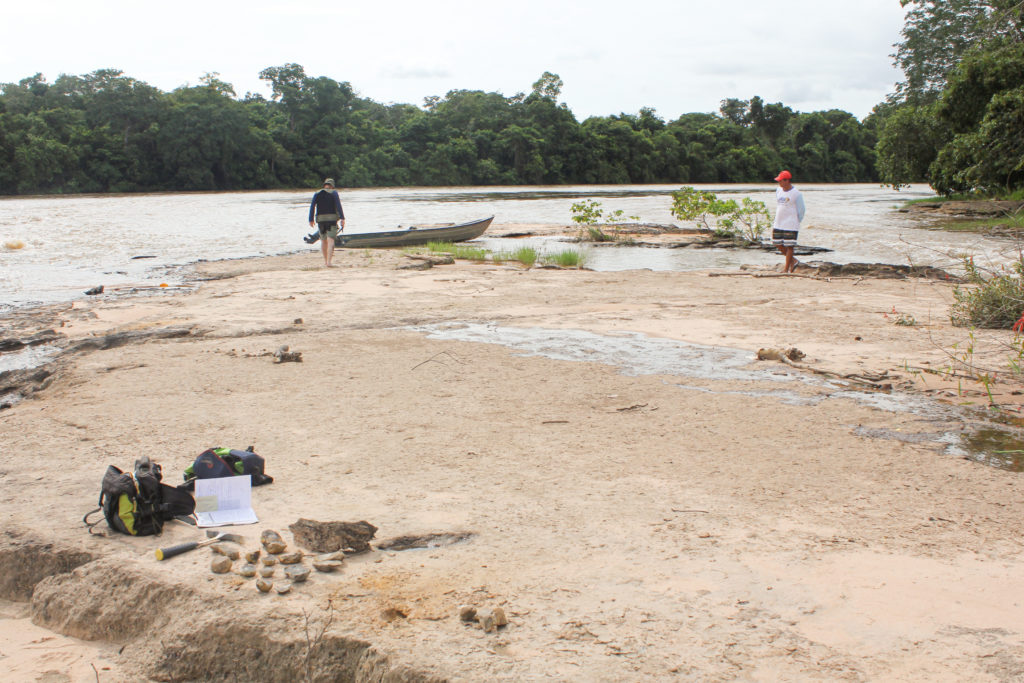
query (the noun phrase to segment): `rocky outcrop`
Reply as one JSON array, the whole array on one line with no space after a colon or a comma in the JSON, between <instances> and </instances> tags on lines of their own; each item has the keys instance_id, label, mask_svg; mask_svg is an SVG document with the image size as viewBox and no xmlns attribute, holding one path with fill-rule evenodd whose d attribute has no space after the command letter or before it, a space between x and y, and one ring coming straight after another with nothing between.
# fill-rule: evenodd
<instances>
[{"instance_id":1,"label":"rocky outcrop","mask_svg":"<svg viewBox=\"0 0 1024 683\"><path fill-rule=\"evenodd\" d=\"M1024 209L1024 202L1016 201L983 200L965 201L945 201L937 200L933 202L921 202L908 205L898 210L903 213L939 215L954 217L967 217L974 218L997 217L1015 214Z\"/></svg>"}]
</instances>

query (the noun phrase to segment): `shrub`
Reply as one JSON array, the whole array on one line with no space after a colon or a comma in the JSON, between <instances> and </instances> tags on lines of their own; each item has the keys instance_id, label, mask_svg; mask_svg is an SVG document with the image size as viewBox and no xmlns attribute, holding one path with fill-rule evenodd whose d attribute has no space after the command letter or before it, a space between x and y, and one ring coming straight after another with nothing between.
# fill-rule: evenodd
<instances>
[{"instance_id":1,"label":"shrub","mask_svg":"<svg viewBox=\"0 0 1024 683\"><path fill-rule=\"evenodd\" d=\"M977 267L969 257L965 262L966 278L969 286L957 286L953 292L955 301L951 308L951 321L955 326L1006 329L1011 329L1024 313L1024 258L1020 258L1013 264L1013 272L987 277Z\"/></svg>"},{"instance_id":2,"label":"shrub","mask_svg":"<svg viewBox=\"0 0 1024 683\"><path fill-rule=\"evenodd\" d=\"M742 202L719 199L714 193L698 190L689 186L685 186L672 193L673 203L671 210L672 215L682 220L694 220L697 227L712 231L719 236L751 243L759 242L771 220L764 202L743 198Z\"/></svg>"}]
</instances>

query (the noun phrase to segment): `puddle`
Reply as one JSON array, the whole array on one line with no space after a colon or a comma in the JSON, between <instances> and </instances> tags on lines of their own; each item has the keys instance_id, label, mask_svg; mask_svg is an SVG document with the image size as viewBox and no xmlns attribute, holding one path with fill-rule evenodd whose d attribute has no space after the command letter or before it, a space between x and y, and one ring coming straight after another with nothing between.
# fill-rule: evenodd
<instances>
[{"instance_id":1,"label":"puddle","mask_svg":"<svg viewBox=\"0 0 1024 683\"><path fill-rule=\"evenodd\" d=\"M751 351L719 346L707 346L649 336L628 331L612 335L602 335L581 330L507 327L476 323L446 323L410 328L427 334L429 338L496 344L511 348L526 356L539 356L559 360L599 363L616 367L625 375L675 375L693 378L728 381L766 381L783 382L803 378L780 371L780 367L773 364L769 369L753 370L748 367L755 361Z\"/></svg>"},{"instance_id":2,"label":"puddle","mask_svg":"<svg viewBox=\"0 0 1024 683\"><path fill-rule=\"evenodd\" d=\"M996 428L982 428L970 433L960 434L959 443L951 445L948 451L953 454L962 456L970 460L1013 472L1024 472L1024 438L1019 434Z\"/></svg>"},{"instance_id":3,"label":"puddle","mask_svg":"<svg viewBox=\"0 0 1024 683\"><path fill-rule=\"evenodd\" d=\"M512 253L522 247L534 248L541 257L567 251L576 251L582 254L584 266L595 271L610 272L628 270L674 271L690 271L714 268L737 268L742 265L765 266L778 264L779 254L753 249L703 248L699 249L673 249L636 246L607 246L575 243L563 236L536 236L524 238L483 237L471 242L495 253Z\"/></svg>"},{"instance_id":4,"label":"puddle","mask_svg":"<svg viewBox=\"0 0 1024 683\"><path fill-rule=\"evenodd\" d=\"M663 375L715 381L788 383L797 382L826 391L808 395L785 389L753 390L734 390L679 384L680 389L719 394L737 394L754 397L770 397L790 404L815 405L829 398L844 398L888 412L909 412L938 418L948 415L948 409L929 398L908 394L863 391L839 380L829 380L772 363L757 363L752 352L725 346L710 346L648 336L633 332L604 335L580 330L506 327L476 323L446 323L410 328L427 334L429 338L496 344L511 348L525 356L539 356L559 360L600 363L618 368L625 376Z\"/></svg>"},{"instance_id":5,"label":"puddle","mask_svg":"<svg viewBox=\"0 0 1024 683\"><path fill-rule=\"evenodd\" d=\"M0 372L5 372L13 370L21 370L33 368L44 364L58 355L61 350L55 345L38 345L26 347L17 351L0 354Z\"/></svg>"},{"instance_id":6,"label":"puddle","mask_svg":"<svg viewBox=\"0 0 1024 683\"><path fill-rule=\"evenodd\" d=\"M964 423L965 415L961 410L928 397L911 393L871 391L851 388L840 380L828 380L771 364L757 364L751 352L730 347L708 346L648 336L633 332L604 335L572 329L521 328L474 323L446 323L409 328L427 334L428 338L497 344L513 349L520 355L581 362L595 362L618 368L624 375L663 375L715 381L766 382L778 383L795 382L818 388L819 392L804 394L786 389L736 390L676 383L682 390L771 398L788 404L817 405L828 399L844 399L889 413L913 414L927 421ZM904 432L888 429L858 428L853 432L866 438L945 446L944 453L1012 471L1024 471L1024 438L1004 429L986 427L967 435L957 431Z\"/></svg>"}]
</instances>

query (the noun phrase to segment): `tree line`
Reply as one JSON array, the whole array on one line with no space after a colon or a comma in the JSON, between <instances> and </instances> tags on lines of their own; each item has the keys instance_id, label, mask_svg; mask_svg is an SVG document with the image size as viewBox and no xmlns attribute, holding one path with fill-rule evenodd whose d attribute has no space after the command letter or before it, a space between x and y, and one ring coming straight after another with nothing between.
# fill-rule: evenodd
<instances>
[{"instance_id":1,"label":"tree line","mask_svg":"<svg viewBox=\"0 0 1024 683\"><path fill-rule=\"evenodd\" d=\"M906 78L885 102L876 107L871 117L878 132L878 170L883 181L897 188L907 183L925 181L943 195L978 193L991 196L1010 196L1024 192L1024 3L1020 0L901 0L902 5L910 8L894 59Z\"/></svg>"},{"instance_id":2,"label":"tree line","mask_svg":"<svg viewBox=\"0 0 1024 683\"><path fill-rule=\"evenodd\" d=\"M358 96L350 83L307 75L299 64L265 68L259 76L271 86L271 98L249 93L241 97L215 73L203 75L198 84L165 92L116 70L106 69L83 75L61 75L50 83L40 74L0 86L0 194L75 193L262 189L316 186L329 174L343 187L479 185L766 182L784 167L795 170L802 182L876 182L876 125L840 110L803 113L759 98L722 100L720 112L687 114L666 122L651 109L578 120L559 98L563 84L559 76L545 71L528 92L511 96L475 90L452 90L443 97L428 97L423 105L383 104Z\"/></svg>"}]
</instances>

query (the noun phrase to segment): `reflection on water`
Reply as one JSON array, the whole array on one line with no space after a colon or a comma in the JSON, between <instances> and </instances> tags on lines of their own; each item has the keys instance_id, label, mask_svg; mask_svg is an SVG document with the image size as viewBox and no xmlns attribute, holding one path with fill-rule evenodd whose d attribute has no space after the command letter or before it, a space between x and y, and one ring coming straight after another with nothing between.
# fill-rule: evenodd
<instances>
[{"instance_id":1,"label":"reflection on water","mask_svg":"<svg viewBox=\"0 0 1024 683\"><path fill-rule=\"evenodd\" d=\"M494 253L512 253L523 247L534 248L539 255L548 255L569 250L580 251L583 257L583 266L590 269L607 272L644 269L654 271L685 271L715 268L736 268L742 265L774 265L780 262L780 256L769 251L753 249L660 248L629 246L615 246L605 243L600 245L574 242L567 238L553 237L506 238L488 237L486 235L473 242Z\"/></svg>"},{"instance_id":2,"label":"reflection on water","mask_svg":"<svg viewBox=\"0 0 1024 683\"><path fill-rule=\"evenodd\" d=\"M203 259L209 260L316 250L300 241L310 229L306 220L311 191L298 191L17 198L0 200L0 244L13 239L25 242L23 250L0 250L0 310L13 305L66 300L79 297L84 290L103 283L108 289L124 284L171 282L181 278L173 267ZM571 205L583 198L597 199L606 211L619 211L649 223L678 223L671 215L669 193L679 186L621 186L409 188L341 190L349 232L374 232L427 223L463 222L495 214L490 235L500 234L509 226L544 223L571 225ZM928 188L916 187L899 193L872 185L801 185L809 208L801 236L802 243L834 249L827 260L915 263L949 267L958 261L950 252L972 252L979 262L1004 262L1014 256L1009 242L998 238L925 230L928 224L893 210L906 199L930 195ZM683 270L774 263L773 256L759 251L620 249L590 249L590 267L602 270L649 268L655 270ZM772 203L774 185L700 185L725 198L748 196ZM133 259L142 255L155 255L154 259Z\"/></svg>"}]
</instances>

